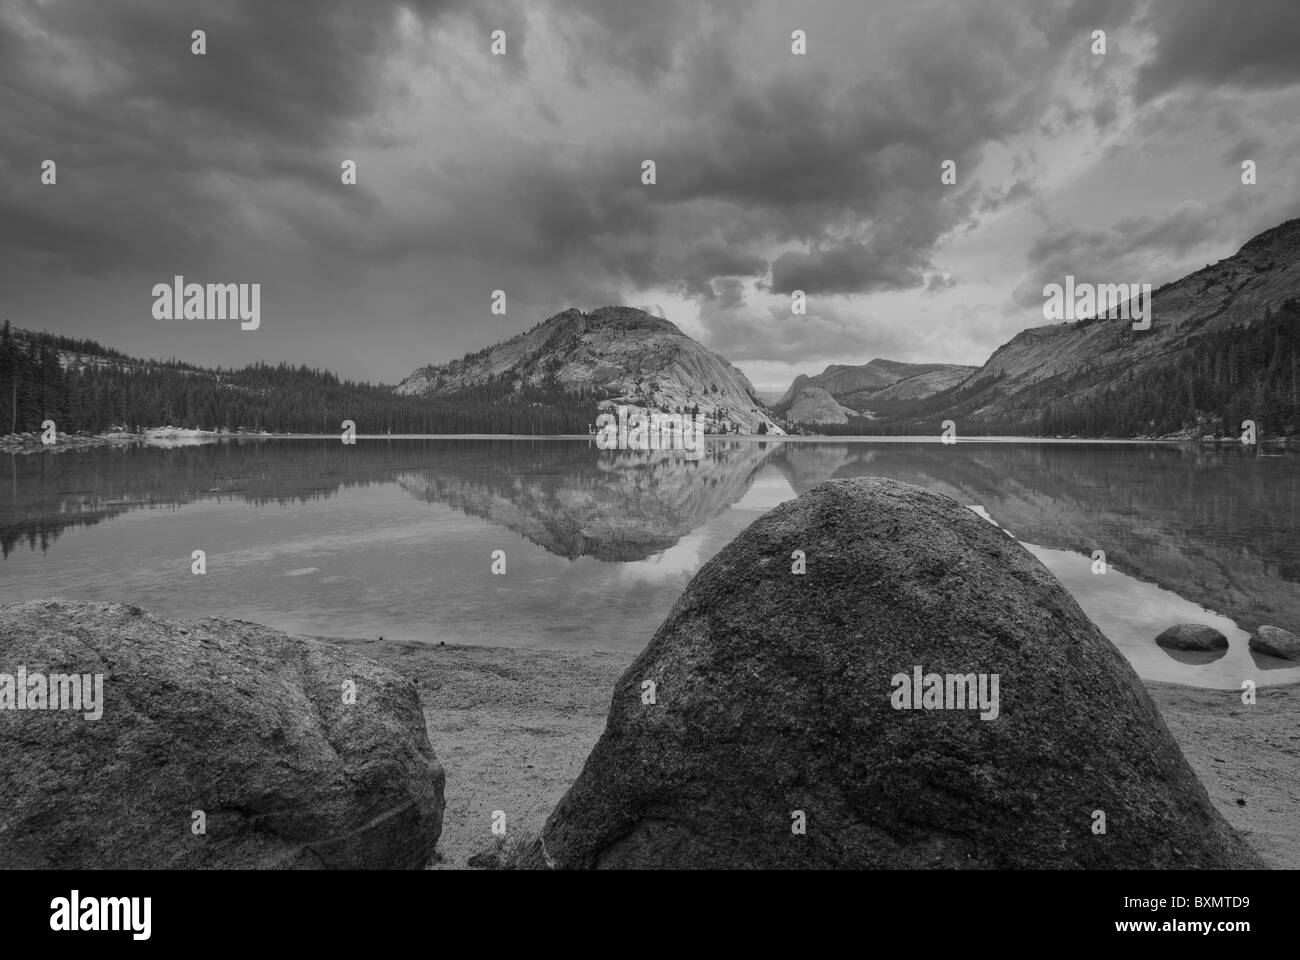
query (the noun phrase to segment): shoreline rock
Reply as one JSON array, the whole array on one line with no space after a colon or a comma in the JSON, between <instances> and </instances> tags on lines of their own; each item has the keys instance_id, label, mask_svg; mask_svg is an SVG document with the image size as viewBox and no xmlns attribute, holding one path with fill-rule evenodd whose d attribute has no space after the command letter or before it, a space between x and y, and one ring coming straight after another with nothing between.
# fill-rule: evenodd
<instances>
[{"instance_id":1,"label":"shoreline rock","mask_svg":"<svg viewBox=\"0 0 1300 960\"><path fill-rule=\"evenodd\" d=\"M1229 645L1226 636L1215 628L1202 624L1185 623L1172 626L1160 633L1155 639L1155 643L1163 648L1185 651L1208 651L1226 650Z\"/></svg>"},{"instance_id":2,"label":"shoreline rock","mask_svg":"<svg viewBox=\"0 0 1300 960\"><path fill-rule=\"evenodd\" d=\"M1248 644L1250 649L1285 660L1300 661L1300 637L1289 631L1271 625L1262 625L1250 638Z\"/></svg>"},{"instance_id":3,"label":"shoreline rock","mask_svg":"<svg viewBox=\"0 0 1300 960\"><path fill-rule=\"evenodd\" d=\"M527 868L1260 868L1264 864L1216 811L1135 672L1044 567L1024 548L957 502L895 480L830 481L764 515L701 569L649 644L618 681L604 731L580 774L516 864ZM1001 703L981 712L958 706L946 691L931 704L928 675L985 678ZM915 671L927 675L924 705L899 703ZM806 556L806 574L791 573L795 550Z\"/></svg>"},{"instance_id":4,"label":"shoreline rock","mask_svg":"<svg viewBox=\"0 0 1300 960\"><path fill-rule=\"evenodd\" d=\"M137 433L121 430L95 434L82 432L71 434L57 431L55 443L43 444L41 432L25 432L0 435L0 452L15 453L30 453L44 451L59 452L107 446L172 446L204 444L233 439L261 439L292 435L257 431L229 431L201 430L166 426L145 428Z\"/></svg>"},{"instance_id":5,"label":"shoreline rock","mask_svg":"<svg viewBox=\"0 0 1300 960\"><path fill-rule=\"evenodd\" d=\"M606 725L611 692L638 652L629 650L512 647L442 644L436 636L386 637L382 641L372 637L320 637L418 682L430 740L447 772L446 807L434 870L467 870L489 851L508 866L517 847L536 839L549 815L577 777ZM1300 682L1260 685L1255 705L1244 706L1240 688L1204 688L1157 681L1143 683L1218 811L1273 869L1300 869L1300 789L1300 767L1294 761L1294 732L1300 725ZM494 810L506 810L509 820L505 845L491 832Z\"/></svg>"},{"instance_id":6,"label":"shoreline rock","mask_svg":"<svg viewBox=\"0 0 1300 960\"><path fill-rule=\"evenodd\" d=\"M5 803L0 808L0 868L275 868L421 868L431 860L442 827L444 772L429 743L416 686L387 669L330 643L289 635L250 622L213 618L191 621L164 620L131 605L41 600L0 606L0 675L103 675L99 718L88 719L82 710L39 708L11 709L16 685L0 684L0 782L5 783ZM353 702L347 702L345 684L354 684Z\"/></svg>"}]
</instances>

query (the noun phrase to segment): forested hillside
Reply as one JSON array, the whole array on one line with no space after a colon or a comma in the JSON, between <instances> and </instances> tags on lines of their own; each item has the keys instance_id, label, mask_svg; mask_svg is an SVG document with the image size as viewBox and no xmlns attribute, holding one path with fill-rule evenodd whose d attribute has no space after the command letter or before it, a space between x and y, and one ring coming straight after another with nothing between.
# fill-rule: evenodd
<instances>
[{"instance_id":1,"label":"forested hillside","mask_svg":"<svg viewBox=\"0 0 1300 960\"><path fill-rule=\"evenodd\" d=\"M998 435L1108 437L1125 438L1183 436L1190 438L1240 436L1243 420L1255 420L1259 439L1300 436L1300 299L1285 300L1277 311L1265 306L1260 320L1194 334L1164 364L1116 378L1108 388L1083 400L1062 400L1093 376L1089 371L1053 376L1021 390L1022 413L1004 410L998 417L958 416L974 399L998 387L1001 374L990 374L917 403L877 403L877 419L851 418L844 424L817 424L809 428L826 435L938 435L943 419L955 419L959 436Z\"/></svg>"},{"instance_id":2,"label":"forested hillside","mask_svg":"<svg viewBox=\"0 0 1300 960\"><path fill-rule=\"evenodd\" d=\"M186 428L334 434L346 418L355 421L359 433L586 433L597 417L596 398L563 390L554 383L518 386L504 377L434 399L397 395L391 387L341 380L330 372L300 366L259 364L235 370L209 370L182 363L136 360L91 341L12 329L7 321L0 332L0 433L39 431L42 420L53 420L60 432L73 433L167 425Z\"/></svg>"},{"instance_id":3,"label":"forested hillside","mask_svg":"<svg viewBox=\"0 0 1300 960\"><path fill-rule=\"evenodd\" d=\"M1089 378L1090 373L1060 374L1023 390L1024 406L1038 405L1037 416L956 419L959 436L1004 435L1107 437L1119 438L1185 436L1191 439L1240 436L1242 421L1255 420L1259 439L1300 436L1300 299L1289 299L1276 312L1266 307L1260 320L1196 334L1165 365L1117 379L1109 388L1084 400L1058 400ZM831 435L938 435L941 423L975 396L998 385L996 374L914 404L900 404L896 410L879 403L878 419L851 418L847 424L817 424L816 432Z\"/></svg>"},{"instance_id":4,"label":"forested hillside","mask_svg":"<svg viewBox=\"0 0 1300 960\"><path fill-rule=\"evenodd\" d=\"M1220 436L1239 435L1243 420L1254 420L1262 436L1292 436L1300 431L1300 300L1288 299L1276 313L1267 307L1261 321L1193 335L1183 352L1167 366L1117 383L1098 398L1050 406L1043 414L1039 430L1046 435L1118 436L1163 435L1185 431Z\"/></svg>"},{"instance_id":5,"label":"forested hillside","mask_svg":"<svg viewBox=\"0 0 1300 960\"><path fill-rule=\"evenodd\" d=\"M1151 299L1152 320L1148 330L1134 330L1130 321L1093 315L1077 322L1039 325L1025 329L997 349L984 364L959 384L914 402L900 402L877 397L869 404L874 418L850 418L848 423L809 427L823 433L903 434L934 435L944 420L954 421L959 437L994 434L1099 437L1239 437L1245 420L1254 420L1258 439L1300 438L1300 219L1293 219L1251 238L1236 254L1155 289Z\"/></svg>"}]
</instances>

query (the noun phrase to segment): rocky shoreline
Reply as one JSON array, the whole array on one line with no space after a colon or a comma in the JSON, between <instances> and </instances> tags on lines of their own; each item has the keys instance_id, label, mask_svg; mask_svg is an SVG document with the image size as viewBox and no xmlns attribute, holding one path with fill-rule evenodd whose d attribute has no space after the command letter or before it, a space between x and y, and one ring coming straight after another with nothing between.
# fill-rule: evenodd
<instances>
[{"instance_id":1,"label":"rocky shoreline","mask_svg":"<svg viewBox=\"0 0 1300 960\"><path fill-rule=\"evenodd\" d=\"M830 480L764 514L700 569L641 653L547 651L294 636L237 619L169 620L131 605L36 599L0 607L0 779L11 803L0 809L0 867L611 868L1251 869L1300 866L1300 699L1294 686L1216 690L1144 682L1059 583L1020 543L955 500L893 479ZM1191 629L1177 629L1165 642L1211 642Z\"/></svg>"},{"instance_id":2,"label":"rocky shoreline","mask_svg":"<svg viewBox=\"0 0 1300 960\"><path fill-rule=\"evenodd\" d=\"M441 834L424 867L443 870L490 869L508 866L540 831L553 810L578 777L606 725L611 691L635 658L631 652L554 650L441 644L430 641L319 637L313 643L336 649L349 663L369 662L410 683L418 699L427 737L445 774ZM1148 681L1145 688L1217 810L1271 869L1300 869L1300 684L1258 688L1254 706L1242 705L1239 692ZM218 620L229 635L257 635L258 626ZM506 837L492 833L495 811L505 813ZM219 822L214 815L208 824L215 831Z\"/></svg>"},{"instance_id":3,"label":"rocky shoreline","mask_svg":"<svg viewBox=\"0 0 1300 960\"><path fill-rule=\"evenodd\" d=\"M25 432L0 435L0 452L15 453L30 453L44 450L59 452L111 446L148 445L170 446L203 443L235 438L266 438L274 435L262 432L230 432L202 430L166 426L144 429L138 432L119 431L97 434L57 432L53 443L45 443L40 432Z\"/></svg>"},{"instance_id":4,"label":"rocky shoreline","mask_svg":"<svg viewBox=\"0 0 1300 960\"><path fill-rule=\"evenodd\" d=\"M553 809L577 777L606 724L610 692L635 657L633 653L482 647L395 640L319 638L371 659L417 684L429 736L446 771L446 811L433 869L476 869L505 865L521 843L538 834ZM1300 684L1258 688L1256 705L1243 706L1240 690L1215 690L1152 681L1144 686L1218 811L1272 869L1300 869ZM491 834L492 814L497 808L507 811L507 841Z\"/></svg>"},{"instance_id":5,"label":"rocky shoreline","mask_svg":"<svg viewBox=\"0 0 1300 960\"><path fill-rule=\"evenodd\" d=\"M57 433L56 443L43 443L40 433L25 432L0 435L0 453L31 453L43 451L61 452L108 446L147 445L169 446L227 440L250 439L337 437L337 434L301 434L278 432L218 431L161 427L146 429L137 433L121 431L101 434L75 434ZM1187 433L1158 436L1112 437L1084 437L1077 435L1046 435L1013 438L1027 442L1050 441L1172 443L1204 444L1208 446L1241 445L1237 437L1195 436ZM726 440L779 441L821 441L841 443L860 440L881 442L907 439L885 435L870 435L859 437L794 432L786 434L727 434ZM1260 439L1257 447L1286 449L1288 444L1300 442L1300 437L1281 437ZM441 438L458 436L467 439L514 438L527 435L497 434L430 434ZM992 438L973 436L962 438L962 442L977 442ZM591 435L559 435L564 438L581 439ZM418 439L426 435L409 435Z\"/></svg>"}]
</instances>

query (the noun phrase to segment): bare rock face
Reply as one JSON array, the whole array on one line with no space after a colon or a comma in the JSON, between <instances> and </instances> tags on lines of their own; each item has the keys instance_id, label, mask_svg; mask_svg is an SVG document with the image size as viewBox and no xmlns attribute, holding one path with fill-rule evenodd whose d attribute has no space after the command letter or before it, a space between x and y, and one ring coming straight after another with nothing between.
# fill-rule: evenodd
<instances>
[{"instance_id":1,"label":"bare rock face","mask_svg":"<svg viewBox=\"0 0 1300 960\"><path fill-rule=\"evenodd\" d=\"M805 386L798 390L786 416L790 421L802 423L825 423L844 424L856 412L838 403L831 394L821 388Z\"/></svg>"},{"instance_id":2,"label":"bare rock face","mask_svg":"<svg viewBox=\"0 0 1300 960\"><path fill-rule=\"evenodd\" d=\"M635 308L608 306L585 313L570 307L515 337L446 364L419 367L394 389L399 394L433 397L446 396L502 378L538 386L553 382L566 388L602 398L602 409L611 410L622 404L639 412L693 412L703 418L706 433L734 433L780 435L785 432L770 416L747 377L724 358L700 345L669 321Z\"/></svg>"},{"instance_id":3,"label":"bare rock face","mask_svg":"<svg viewBox=\"0 0 1300 960\"><path fill-rule=\"evenodd\" d=\"M1227 649L1229 645L1226 637L1215 628L1202 624L1177 624L1166 629L1155 638L1157 645L1170 649L1189 651L1213 651Z\"/></svg>"},{"instance_id":4,"label":"bare rock face","mask_svg":"<svg viewBox=\"0 0 1300 960\"><path fill-rule=\"evenodd\" d=\"M1047 570L1012 538L955 501L894 480L870 479L827 482L766 514L701 569L646 649L617 684L606 728L577 780L517 865L540 868L1088 868L1259 867L1263 864L1215 811L1134 671Z\"/></svg>"},{"instance_id":5,"label":"bare rock face","mask_svg":"<svg viewBox=\"0 0 1300 960\"><path fill-rule=\"evenodd\" d=\"M128 605L40 600L0 606L0 868L420 868L430 860L442 829L444 774L428 740L415 686L382 667L329 645L238 620L170 621ZM51 674L103 677L94 709L51 709L76 686L93 695L94 684L49 683ZM19 669L25 674L25 709L14 709ZM355 684L354 703L345 702L346 683ZM37 699L42 682L54 692Z\"/></svg>"}]
</instances>

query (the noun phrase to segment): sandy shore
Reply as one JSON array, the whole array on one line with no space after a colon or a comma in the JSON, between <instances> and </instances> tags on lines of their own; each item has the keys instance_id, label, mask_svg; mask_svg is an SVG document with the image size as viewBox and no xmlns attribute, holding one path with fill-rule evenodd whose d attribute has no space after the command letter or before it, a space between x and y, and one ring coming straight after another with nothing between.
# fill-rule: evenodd
<instances>
[{"instance_id":1,"label":"sandy shore","mask_svg":"<svg viewBox=\"0 0 1300 960\"><path fill-rule=\"evenodd\" d=\"M468 858L481 853L491 859L503 844L491 831L494 810L506 813L506 843L534 835L577 775L603 729L615 681L632 659L631 653L579 652L425 644L408 642L325 638L377 661L416 682L421 695L429 739L446 771L444 826L438 849L441 860L434 868L466 869Z\"/></svg>"},{"instance_id":2,"label":"sandy shore","mask_svg":"<svg viewBox=\"0 0 1300 960\"><path fill-rule=\"evenodd\" d=\"M1240 690L1209 690L1159 682L1145 684L1182 750L1223 817L1240 832L1272 868L1300 869L1300 684L1259 688L1255 705L1242 705Z\"/></svg>"},{"instance_id":3,"label":"sandy shore","mask_svg":"<svg viewBox=\"0 0 1300 960\"><path fill-rule=\"evenodd\" d=\"M418 683L430 740L446 771L446 807L438 870L491 866L504 843L490 832L495 810L506 813L506 845L534 835L578 773L603 729L614 684L635 654L431 645L408 642L325 638L373 659ZM1208 690L1152 681L1146 686L1183 751L1218 809L1273 868L1300 868L1300 685L1259 688L1255 706L1242 705L1239 690Z\"/></svg>"}]
</instances>

